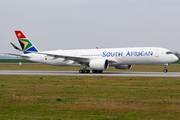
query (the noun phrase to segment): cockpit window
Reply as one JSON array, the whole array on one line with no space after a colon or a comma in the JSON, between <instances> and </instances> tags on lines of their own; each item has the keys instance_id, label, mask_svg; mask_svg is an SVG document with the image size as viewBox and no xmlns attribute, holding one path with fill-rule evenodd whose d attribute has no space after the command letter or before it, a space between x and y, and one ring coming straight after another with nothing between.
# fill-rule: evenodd
<instances>
[{"instance_id":1,"label":"cockpit window","mask_svg":"<svg viewBox=\"0 0 180 120\"><path fill-rule=\"evenodd\" d=\"M165 53L167 54L173 54L173 53L169 51L167 52Z\"/></svg>"}]
</instances>

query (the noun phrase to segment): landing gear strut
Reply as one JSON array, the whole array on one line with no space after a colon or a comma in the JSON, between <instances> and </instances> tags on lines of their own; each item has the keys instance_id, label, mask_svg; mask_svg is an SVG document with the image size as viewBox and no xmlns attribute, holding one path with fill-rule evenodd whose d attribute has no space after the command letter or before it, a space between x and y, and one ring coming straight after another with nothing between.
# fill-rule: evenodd
<instances>
[{"instance_id":1,"label":"landing gear strut","mask_svg":"<svg viewBox=\"0 0 180 120\"><path fill-rule=\"evenodd\" d=\"M84 63L82 63L80 67L84 68L82 69L81 70L80 68L79 73L90 73L90 70L86 69L87 66L88 68L88 64Z\"/></svg>"},{"instance_id":2,"label":"landing gear strut","mask_svg":"<svg viewBox=\"0 0 180 120\"><path fill-rule=\"evenodd\" d=\"M164 74L165 73L169 72L168 71L167 68L168 64L165 64Z\"/></svg>"},{"instance_id":3,"label":"landing gear strut","mask_svg":"<svg viewBox=\"0 0 180 120\"><path fill-rule=\"evenodd\" d=\"M79 73L90 73L90 70L86 69L86 68L90 66L86 63L82 63L80 67L84 68L82 69L81 70L80 68ZM102 73L104 71L102 70L92 70L92 73Z\"/></svg>"}]
</instances>

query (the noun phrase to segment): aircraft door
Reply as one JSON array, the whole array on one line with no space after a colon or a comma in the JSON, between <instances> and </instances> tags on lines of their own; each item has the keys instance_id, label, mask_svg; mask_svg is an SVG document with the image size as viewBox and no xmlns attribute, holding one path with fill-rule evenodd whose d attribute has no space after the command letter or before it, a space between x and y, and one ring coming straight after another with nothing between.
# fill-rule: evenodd
<instances>
[{"instance_id":1,"label":"aircraft door","mask_svg":"<svg viewBox=\"0 0 180 120\"><path fill-rule=\"evenodd\" d=\"M74 56L78 56L78 52L77 51L74 55Z\"/></svg>"},{"instance_id":2,"label":"aircraft door","mask_svg":"<svg viewBox=\"0 0 180 120\"><path fill-rule=\"evenodd\" d=\"M123 53L122 57L125 58L126 58L126 51L123 51Z\"/></svg>"},{"instance_id":3,"label":"aircraft door","mask_svg":"<svg viewBox=\"0 0 180 120\"><path fill-rule=\"evenodd\" d=\"M40 56L41 61L43 61L45 58L45 56L43 55Z\"/></svg>"},{"instance_id":4,"label":"aircraft door","mask_svg":"<svg viewBox=\"0 0 180 120\"><path fill-rule=\"evenodd\" d=\"M155 50L155 57L159 57L159 50Z\"/></svg>"}]
</instances>

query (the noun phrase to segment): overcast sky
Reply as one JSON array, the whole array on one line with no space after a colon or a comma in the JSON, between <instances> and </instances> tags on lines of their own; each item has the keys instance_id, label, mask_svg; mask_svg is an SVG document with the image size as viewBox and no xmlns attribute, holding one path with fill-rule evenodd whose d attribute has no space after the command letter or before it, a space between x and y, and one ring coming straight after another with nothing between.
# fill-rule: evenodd
<instances>
[{"instance_id":1,"label":"overcast sky","mask_svg":"<svg viewBox=\"0 0 180 120\"><path fill-rule=\"evenodd\" d=\"M16 53L20 53L13 48L10 44L11 42L20 47L14 32L14 30L22 30L25 34L34 44L40 51L63 49L75 49L94 48L97 46L100 48L110 48L133 47L163 47L171 50L180 52L180 0L0 0L0 38L1 44L0 51L0 55L7 52Z\"/></svg>"}]
</instances>

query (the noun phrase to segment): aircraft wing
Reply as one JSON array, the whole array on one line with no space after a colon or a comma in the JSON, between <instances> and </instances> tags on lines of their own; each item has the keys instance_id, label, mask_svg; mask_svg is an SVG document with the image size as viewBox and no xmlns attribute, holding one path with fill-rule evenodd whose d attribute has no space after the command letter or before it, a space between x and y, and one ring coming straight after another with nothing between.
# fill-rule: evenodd
<instances>
[{"instance_id":1,"label":"aircraft wing","mask_svg":"<svg viewBox=\"0 0 180 120\"><path fill-rule=\"evenodd\" d=\"M28 52L36 54L46 55L49 56L54 57L54 59L62 58L66 59L63 61L72 60L76 62L88 62L91 60L87 57L77 56L71 56L58 54L54 54L41 52L34 52L28 51Z\"/></svg>"},{"instance_id":2,"label":"aircraft wing","mask_svg":"<svg viewBox=\"0 0 180 120\"><path fill-rule=\"evenodd\" d=\"M18 54L8 53L4 53L8 55L13 55L14 56L27 58L31 58L31 57L24 54Z\"/></svg>"},{"instance_id":3,"label":"aircraft wing","mask_svg":"<svg viewBox=\"0 0 180 120\"><path fill-rule=\"evenodd\" d=\"M87 63L90 62L91 59L89 57L79 56L70 56L66 55L54 54L42 52L34 52L28 51L35 54L47 55L48 56L54 57L54 59L62 58L66 59L63 61L74 60L72 61L77 62L81 64L83 63ZM118 64L117 60L113 59L110 59L108 60L110 64Z\"/></svg>"}]
</instances>

